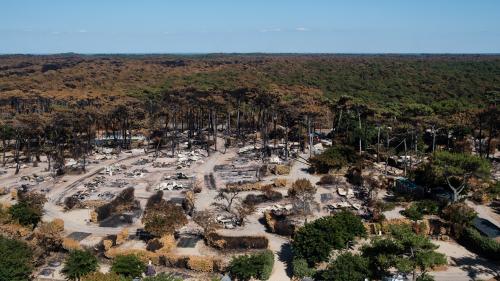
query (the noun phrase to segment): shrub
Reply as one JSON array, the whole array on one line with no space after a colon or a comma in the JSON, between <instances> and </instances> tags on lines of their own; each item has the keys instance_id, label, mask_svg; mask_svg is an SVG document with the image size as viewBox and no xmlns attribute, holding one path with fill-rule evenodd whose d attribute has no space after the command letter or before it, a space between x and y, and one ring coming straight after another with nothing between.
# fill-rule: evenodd
<instances>
[{"instance_id":1,"label":"shrub","mask_svg":"<svg viewBox=\"0 0 500 281\"><path fill-rule=\"evenodd\" d=\"M267 237L263 236L223 236L215 232L207 234L206 238L209 245L221 249L266 249L268 246L269 241L268 241Z\"/></svg>"},{"instance_id":2,"label":"shrub","mask_svg":"<svg viewBox=\"0 0 500 281\"><path fill-rule=\"evenodd\" d=\"M316 274L316 270L315 269L310 267L305 259L297 258L299 259L293 259L292 265L293 271L293 276L296 277L301 278L308 277L312 277Z\"/></svg>"},{"instance_id":3,"label":"shrub","mask_svg":"<svg viewBox=\"0 0 500 281\"><path fill-rule=\"evenodd\" d=\"M86 275L97 270L98 264L97 258L87 251L77 250L73 250L75 251L71 251L66 261L62 270L63 274L70 280L79 280L81 277Z\"/></svg>"},{"instance_id":4,"label":"shrub","mask_svg":"<svg viewBox=\"0 0 500 281\"><path fill-rule=\"evenodd\" d=\"M73 239L69 238L64 238L63 241L62 245L64 249L69 251L74 250L78 250L82 249L82 248L79 242Z\"/></svg>"},{"instance_id":5,"label":"shrub","mask_svg":"<svg viewBox=\"0 0 500 281\"><path fill-rule=\"evenodd\" d=\"M323 176L320 179L319 184L325 185L329 185L336 184L338 183L338 179L334 175L328 174Z\"/></svg>"},{"instance_id":6,"label":"shrub","mask_svg":"<svg viewBox=\"0 0 500 281\"><path fill-rule=\"evenodd\" d=\"M181 281L184 279L174 276L173 274L167 273L161 273L156 276L152 277L147 277L141 280L144 281Z\"/></svg>"},{"instance_id":7,"label":"shrub","mask_svg":"<svg viewBox=\"0 0 500 281\"><path fill-rule=\"evenodd\" d=\"M122 244L127 240L129 236L128 229L124 229L118 233L116 239L116 244L118 245Z\"/></svg>"},{"instance_id":8,"label":"shrub","mask_svg":"<svg viewBox=\"0 0 500 281\"><path fill-rule=\"evenodd\" d=\"M286 165L276 165L272 170L275 175L288 175L290 173L291 167Z\"/></svg>"},{"instance_id":9,"label":"shrub","mask_svg":"<svg viewBox=\"0 0 500 281\"><path fill-rule=\"evenodd\" d=\"M32 271L32 266L31 262L32 258L32 251L26 243L16 240L6 238L0 235L0 280L11 281L21 281L30 280L30 276Z\"/></svg>"},{"instance_id":10,"label":"shrub","mask_svg":"<svg viewBox=\"0 0 500 281\"><path fill-rule=\"evenodd\" d=\"M439 213L439 206L437 202L430 200L423 200L414 203L409 207L405 209L402 213L404 215L408 218L414 221L420 220L422 219L424 215L434 215Z\"/></svg>"},{"instance_id":11,"label":"shrub","mask_svg":"<svg viewBox=\"0 0 500 281\"><path fill-rule=\"evenodd\" d=\"M406 217L414 221L421 220L423 217L423 215L415 204L412 204L412 205L406 208L406 209L400 212Z\"/></svg>"},{"instance_id":12,"label":"shrub","mask_svg":"<svg viewBox=\"0 0 500 281\"><path fill-rule=\"evenodd\" d=\"M116 257L111 268L111 271L120 275L127 277L132 277L132 278L141 276L146 269L146 265L135 255L121 255Z\"/></svg>"},{"instance_id":13,"label":"shrub","mask_svg":"<svg viewBox=\"0 0 500 281\"><path fill-rule=\"evenodd\" d=\"M97 221L101 221L109 217L119 210L122 209L126 209L132 207L134 204L134 187L128 187L123 190L120 194L109 203L105 204L101 206L96 209L97 215Z\"/></svg>"},{"instance_id":14,"label":"shrub","mask_svg":"<svg viewBox=\"0 0 500 281\"><path fill-rule=\"evenodd\" d=\"M147 208L141 222L145 223L144 224L144 229L152 234L156 236L163 236L164 234L173 233L177 227L187 224L187 219L182 208L172 203L163 200L159 203Z\"/></svg>"},{"instance_id":15,"label":"shrub","mask_svg":"<svg viewBox=\"0 0 500 281\"><path fill-rule=\"evenodd\" d=\"M286 187L287 183L287 179L283 178L276 178L275 180L274 178L273 185L276 187Z\"/></svg>"},{"instance_id":16,"label":"shrub","mask_svg":"<svg viewBox=\"0 0 500 281\"><path fill-rule=\"evenodd\" d=\"M62 235L63 230L64 232L64 222L60 219L55 219L50 222L42 222L35 233L35 237L37 238L39 244L44 248L49 251L56 251L60 249L62 245L63 240Z\"/></svg>"},{"instance_id":17,"label":"shrub","mask_svg":"<svg viewBox=\"0 0 500 281\"><path fill-rule=\"evenodd\" d=\"M274 263L274 254L269 250L264 251L264 252L251 255L246 255L235 257L231 260L229 267L229 271L233 277L243 281L249 280L252 278L256 278L261 280L265 280L269 279Z\"/></svg>"},{"instance_id":18,"label":"shrub","mask_svg":"<svg viewBox=\"0 0 500 281\"><path fill-rule=\"evenodd\" d=\"M332 249L342 249L346 246L347 242L354 240L355 237L362 236L366 236L366 230L360 218L352 213L347 211L343 211L332 216L320 218L302 227L296 233L292 245L294 255L300 258L306 259L310 266L318 262L327 260Z\"/></svg>"},{"instance_id":19,"label":"shrub","mask_svg":"<svg viewBox=\"0 0 500 281\"><path fill-rule=\"evenodd\" d=\"M369 263L367 258L347 252L340 255L332 262L325 271L321 274L324 280L347 281L364 281L369 275Z\"/></svg>"},{"instance_id":20,"label":"shrub","mask_svg":"<svg viewBox=\"0 0 500 281\"><path fill-rule=\"evenodd\" d=\"M482 236L478 231L471 227L464 228L464 230L459 240L473 251L483 256L493 260L500 260L500 243L495 240Z\"/></svg>"},{"instance_id":21,"label":"shrub","mask_svg":"<svg viewBox=\"0 0 500 281\"><path fill-rule=\"evenodd\" d=\"M110 273L93 272L93 273L86 275L80 279L82 280L80 281L126 281L126 279L115 273L110 272Z\"/></svg>"},{"instance_id":22,"label":"shrub","mask_svg":"<svg viewBox=\"0 0 500 281\"><path fill-rule=\"evenodd\" d=\"M189 269L202 272L212 272L214 268L213 266L214 264L213 259L209 257L203 256L190 256L187 263Z\"/></svg>"},{"instance_id":23,"label":"shrub","mask_svg":"<svg viewBox=\"0 0 500 281\"><path fill-rule=\"evenodd\" d=\"M38 212L33 208L28 205L28 203L22 201L14 205L9 209L9 213L13 219L20 223L21 225L25 226L34 227L40 222L41 218L41 214Z\"/></svg>"},{"instance_id":24,"label":"shrub","mask_svg":"<svg viewBox=\"0 0 500 281\"><path fill-rule=\"evenodd\" d=\"M359 161L359 156L353 148L349 146L336 145L327 149L322 153L311 158L310 161L315 171L319 173L328 173L332 169L338 170L350 163L355 163Z\"/></svg>"}]
</instances>

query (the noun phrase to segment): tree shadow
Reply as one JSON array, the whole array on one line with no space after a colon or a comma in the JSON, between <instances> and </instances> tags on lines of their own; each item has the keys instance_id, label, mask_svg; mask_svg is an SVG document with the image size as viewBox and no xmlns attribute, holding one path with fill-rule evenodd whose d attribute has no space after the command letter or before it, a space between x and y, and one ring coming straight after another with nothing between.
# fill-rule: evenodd
<instances>
[{"instance_id":1,"label":"tree shadow","mask_svg":"<svg viewBox=\"0 0 500 281\"><path fill-rule=\"evenodd\" d=\"M491 202L489 206L490 206L495 213L500 214L500 201L497 201L495 200Z\"/></svg>"},{"instance_id":2,"label":"tree shadow","mask_svg":"<svg viewBox=\"0 0 500 281\"><path fill-rule=\"evenodd\" d=\"M292 248L290 243L284 243L286 244L282 244L281 248L278 254L278 259L286 265L286 272L287 276L291 278L293 275L292 261L293 257Z\"/></svg>"},{"instance_id":3,"label":"tree shadow","mask_svg":"<svg viewBox=\"0 0 500 281\"><path fill-rule=\"evenodd\" d=\"M487 274L492 275L496 278L500 278L500 267L497 263L480 258L464 257L450 259L456 264L456 266L467 272L468 275L471 280L480 280L479 276L482 274Z\"/></svg>"}]
</instances>

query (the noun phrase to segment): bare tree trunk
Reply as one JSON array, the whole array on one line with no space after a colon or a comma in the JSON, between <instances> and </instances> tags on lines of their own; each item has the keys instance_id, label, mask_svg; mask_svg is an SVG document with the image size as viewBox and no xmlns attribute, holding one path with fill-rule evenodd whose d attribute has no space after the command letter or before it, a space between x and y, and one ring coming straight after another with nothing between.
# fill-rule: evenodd
<instances>
[{"instance_id":1,"label":"bare tree trunk","mask_svg":"<svg viewBox=\"0 0 500 281\"><path fill-rule=\"evenodd\" d=\"M377 139L377 162L380 162L380 136L381 128L379 124L378 128Z\"/></svg>"},{"instance_id":2,"label":"bare tree trunk","mask_svg":"<svg viewBox=\"0 0 500 281\"><path fill-rule=\"evenodd\" d=\"M360 113L358 110L358 121L360 134L361 134L362 128L361 124L361 120ZM362 151L362 140L361 135L359 137L359 152L361 155Z\"/></svg>"}]
</instances>

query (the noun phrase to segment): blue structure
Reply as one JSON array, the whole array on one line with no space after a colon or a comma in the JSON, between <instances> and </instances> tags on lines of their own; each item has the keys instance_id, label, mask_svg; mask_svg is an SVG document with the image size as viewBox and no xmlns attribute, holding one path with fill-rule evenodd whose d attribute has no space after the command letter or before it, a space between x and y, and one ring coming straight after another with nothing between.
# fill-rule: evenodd
<instances>
[{"instance_id":1,"label":"blue structure","mask_svg":"<svg viewBox=\"0 0 500 281\"><path fill-rule=\"evenodd\" d=\"M402 177L396 177L394 183L394 187L396 192L403 194L409 194L420 197L423 197L424 193L424 189L422 187L417 185L412 181L406 178Z\"/></svg>"}]
</instances>

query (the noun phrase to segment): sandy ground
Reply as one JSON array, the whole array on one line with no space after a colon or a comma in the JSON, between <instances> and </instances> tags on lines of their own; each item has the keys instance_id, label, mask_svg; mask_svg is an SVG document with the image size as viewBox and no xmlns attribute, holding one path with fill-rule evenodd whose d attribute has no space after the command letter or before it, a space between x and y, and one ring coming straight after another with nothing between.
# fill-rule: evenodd
<instances>
[{"instance_id":1,"label":"sandy ground","mask_svg":"<svg viewBox=\"0 0 500 281\"><path fill-rule=\"evenodd\" d=\"M449 265L446 271L436 271L430 273L435 277L437 281L457 281L480 280L487 280L496 277L500 277L500 267L497 265L472 253L460 245L452 241L448 242L435 240L432 242L440 246L437 251L447 255Z\"/></svg>"},{"instance_id":2,"label":"sandy ground","mask_svg":"<svg viewBox=\"0 0 500 281\"><path fill-rule=\"evenodd\" d=\"M491 207L484 205L479 205L469 200L465 202L471 207L478 213L478 217L489 220L491 222L500 228L500 214L494 211Z\"/></svg>"}]
</instances>

